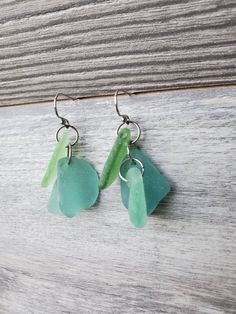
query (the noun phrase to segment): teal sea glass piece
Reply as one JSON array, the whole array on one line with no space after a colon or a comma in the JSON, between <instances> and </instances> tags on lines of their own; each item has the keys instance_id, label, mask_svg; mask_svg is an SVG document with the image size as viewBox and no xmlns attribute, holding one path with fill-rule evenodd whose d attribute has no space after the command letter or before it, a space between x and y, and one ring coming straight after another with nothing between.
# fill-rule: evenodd
<instances>
[{"instance_id":1,"label":"teal sea glass piece","mask_svg":"<svg viewBox=\"0 0 236 314\"><path fill-rule=\"evenodd\" d=\"M139 228L143 228L147 222L147 212L145 196L144 188L143 179L140 169L135 166L132 167L128 169L126 176L127 181L127 185L130 187L129 188L128 211L130 220L135 227Z\"/></svg>"},{"instance_id":2,"label":"teal sea glass piece","mask_svg":"<svg viewBox=\"0 0 236 314\"><path fill-rule=\"evenodd\" d=\"M144 173L143 178L145 195L147 210L148 215L152 214L158 205L161 200L170 192L171 187L168 181L160 172L150 159L146 154L142 152L142 150L134 146L133 145L130 149L131 156L141 161L144 166ZM121 193L122 201L125 207L128 208L130 189L127 183L121 180ZM125 178L127 172L129 168L133 166L133 163L125 163L122 169L122 174Z\"/></svg>"},{"instance_id":3,"label":"teal sea glass piece","mask_svg":"<svg viewBox=\"0 0 236 314\"><path fill-rule=\"evenodd\" d=\"M131 140L131 133L130 129L126 128L122 128L124 129L121 129L117 136L116 140L105 164L101 175L99 187L102 190L106 188L112 184L115 180L118 177L120 168L124 158L126 155L128 146Z\"/></svg>"},{"instance_id":4,"label":"teal sea glass piece","mask_svg":"<svg viewBox=\"0 0 236 314\"><path fill-rule=\"evenodd\" d=\"M48 211L56 213L61 213L68 217L74 217L82 211L91 207L96 201L98 197L99 193L99 180L98 175L95 169L86 161L82 159L78 159L77 157L72 157L70 162L68 165L68 158L64 158L60 159L58 163L57 180L54 185L52 193L48 206Z\"/></svg>"},{"instance_id":5,"label":"teal sea glass piece","mask_svg":"<svg viewBox=\"0 0 236 314\"><path fill-rule=\"evenodd\" d=\"M70 139L68 133L63 133L56 146L53 153L48 165L46 172L41 182L41 186L44 187L48 187L50 183L51 183L56 179L57 169L57 162L62 158L66 156L67 151L66 146L68 146Z\"/></svg>"}]
</instances>

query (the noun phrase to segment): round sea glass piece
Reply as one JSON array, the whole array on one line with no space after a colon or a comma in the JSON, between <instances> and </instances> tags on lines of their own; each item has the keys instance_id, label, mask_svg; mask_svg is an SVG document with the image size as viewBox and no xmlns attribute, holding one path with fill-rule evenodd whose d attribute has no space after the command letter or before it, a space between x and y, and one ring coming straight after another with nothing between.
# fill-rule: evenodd
<instances>
[{"instance_id":1,"label":"round sea glass piece","mask_svg":"<svg viewBox=\"0 0 236 314\"><path fill-rule=\"evenodd\" d=\"M99 194L99 180L98 175L95 169L86 161L82 159L78 159L77 157L72 157L70 163L68 163L68 158L63 158L59 160L57 170L57 180L55 183L49 203L48 207L50 212L55 211L57 214L60 210L65 216L69 217L73 217L80 213L80 212L93 206L97 199Z\"/></svg>"}]
</instances>

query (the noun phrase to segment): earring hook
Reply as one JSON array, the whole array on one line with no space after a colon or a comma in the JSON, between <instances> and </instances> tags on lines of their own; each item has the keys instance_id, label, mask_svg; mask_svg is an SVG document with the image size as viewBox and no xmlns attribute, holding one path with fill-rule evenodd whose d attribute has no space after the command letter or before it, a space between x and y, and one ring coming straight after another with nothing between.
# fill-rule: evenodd
<instances>
[{"instance_id":1,"label":"earring hook","mask_svg":"<svg viewBox=\"0 0 236 314\"><path fill-rule=\"evenodd\" d=\"M130 120L129 116L124 114L121 114L118 107L118 94L122 92L122 93L132 97L133 93L131 93L125 90L117 90L114 95L114 102L117 114L123 119L123 122L128 124Z\"/></svg>"},{"instance_id":2,"label":"earring hook","mask_svg":"<svg viewBox=\"0 0 236 314\"><path fill-rule=\"evenodd\" d=\"M129 118L129 116L125 114L121 114L118 107L118 95L121 91L123 94L127 94L129 96L135 95L134 94L125 90L117 90L114 95L114 102L117 114L121 117L123 121L122 122L118 127L117 130L117 136L122 126L126 124L128 125L131 124L135 126L137 130L137 136L129 143L131 144L135 144L139 139L141 135L141 129L138 123L137 123Z\"/></svg>"},{"instance_id":3,"label":"earring hook","mask_svg":"<svg viewBox=\"0 0 236 314\"><path fill-rule=\"evenodd\" d=\"M69 120L59 115L57 105L57 101L60 96L64 96L66 98L70 99L74 101L79 99L63 93L58 92L54 98L54 108L56 116L60 119L61 119L62 126L57 130L56 135L56 139L59 143L59 132L65 128L67 129L71 128L75 133L75 140L67 146L68 151L69 163L72 155L72 146L74 146L78 141L80 136L79 133L78 129L69 123Z\"/></svg>"},{"instance_id":4,"label":"earring hook","mask_svg":"<svg viewBox=\"0 0 236 314\"><path fill-rule=\"evenodd\" d=\"M60 115L59 116L57 105L58 98L61 96L65 96L63 97L70 99L74 101L80 98L75 98L71 96L59 92L59 94L58 92L54 98L54 110L56 115L60 120L61 118L61 122L64 126L69 127L70 125L69 120L65 118Z\"/></svg>"}]
</instances>

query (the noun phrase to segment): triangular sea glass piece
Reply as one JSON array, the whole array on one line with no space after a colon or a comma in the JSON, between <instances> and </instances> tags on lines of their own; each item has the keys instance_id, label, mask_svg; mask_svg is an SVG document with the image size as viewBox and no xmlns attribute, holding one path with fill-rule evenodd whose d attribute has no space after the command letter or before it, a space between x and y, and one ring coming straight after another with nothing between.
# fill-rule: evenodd
<instances>
[{"instance_id":1,"label":"triangular sea glass piece","mask_svg":"<svg viewBox=\"0 0 236 314\"><path fill-rule=\"evenodd\" d=\"M145 196L147 208L147 214L150 215L155 210L159 203L170 191L171 187L167 179L163 176L150 159L146 154L142 152L142 150L134 146L130 147L130 153L132 157L137 159L141 161L144 167L144 173L143 177ZM121 180L121 193L122 201L125 207L128 208L130 189L127 183ZM125 163L122 169L122 174L125 178L127 172L129 168L133 166L133 163Z\"/></svg>"}]
</instances>

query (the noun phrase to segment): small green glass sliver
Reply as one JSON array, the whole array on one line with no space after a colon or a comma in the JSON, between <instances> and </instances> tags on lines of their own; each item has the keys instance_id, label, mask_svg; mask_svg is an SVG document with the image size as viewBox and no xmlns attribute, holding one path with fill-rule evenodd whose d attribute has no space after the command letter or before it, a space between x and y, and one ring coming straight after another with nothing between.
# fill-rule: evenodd
<instances>
[{"instance_id":1,"label":"small green glass sliver","mask_svg":"<svg viewBox=\"0 0 236 314\"><path fill-rule=\"evenodd\" d=\"M127 148L131 140L131 133L130 129L126 128L123 128L118 134L116 140L108 157L101 175L99 187L102 190L106 188L112 184L115 180L118 177L121 165L127 153Z\"/></svg>"},{"instance_id":2,"label":"small green glass sliver","mask_svg":"<svg viewBox=\"0 0 236 314\"><path fill-rule=\"evenodd\" d=\"M59 141L56 146L53 153L48 165L46 172L41 182L41 186L44 187L48 187L50 183L51 183L55 180L57 173L57 164L60 159L66 156L66 146L68 146L70 139L68 133L63 133L63 134L59 140Z\"/></svg>"}]
</instances>

